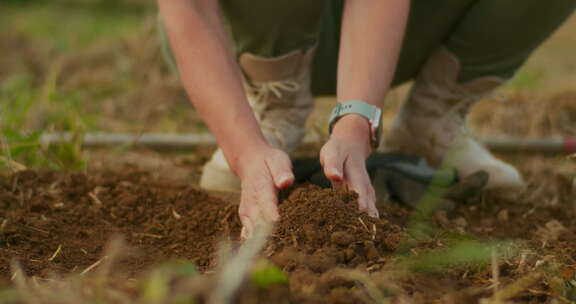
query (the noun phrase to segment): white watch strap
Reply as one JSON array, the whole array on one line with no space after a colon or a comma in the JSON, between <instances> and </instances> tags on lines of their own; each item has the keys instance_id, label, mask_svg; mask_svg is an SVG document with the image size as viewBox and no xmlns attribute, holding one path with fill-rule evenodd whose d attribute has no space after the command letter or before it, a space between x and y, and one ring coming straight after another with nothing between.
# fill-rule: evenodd
<instances>
[{"instance_id":1,"label":"white watch strap","mask_svg":"<svg viewBox=\"0 0 576 304\"><path fill-rule=\"evenodd\" d=\"M377 131L380 125L381 115L381 109L377 107L371 105L363 101L358 100L354 100L348 102L340 103L334 108L331 114L329 122L329 131L331 135L334 126L338 119L346 115L351 114L355 114L360 115L364 117L370 122L371 128L371 134L373 145L378 145Z\"/></svg>"}]
</instances>

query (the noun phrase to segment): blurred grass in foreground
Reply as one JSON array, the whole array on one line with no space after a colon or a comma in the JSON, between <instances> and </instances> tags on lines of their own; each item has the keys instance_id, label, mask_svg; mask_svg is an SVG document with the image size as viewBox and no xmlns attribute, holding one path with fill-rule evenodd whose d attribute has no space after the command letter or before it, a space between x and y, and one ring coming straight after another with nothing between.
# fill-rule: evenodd
<instances>
[{"instance_id":1,"label":"blurred grass in foreground","mask_svg":"<svg viewBox=\"0 0 576 304\"><path fill-rule=\"evenodd\" d=\"M13 264L13 286L0 287L0 303L120 303L124 304L139 303L230 303L233 299L242 303L254 303L270 289L281 288L288 290L291 283L284 272L266 261L256 258L268 233L248 241L238 251L232 252L229 246L224 246L219 265L209 274L200 274L190 262L179 260L168 261L156 266L146 273L134 278L115 270L115 266L135 253L119 238L110 243L101 260L83 270L61 277L55 274L46 278L26 277L17 264ZM407 256L393 256L382 270L371 273L357 269L334 269L333 275L345 281L354 282L359 296L367 303L394 303L395 299L411 299L413 286L405 282L416 282L426 285L438 275L455 279L464 276L477 279L475 286L468 286L468 291L481 298L480 303L506 303L498 300L509 300L519 296L532 286L539 284L548 284L556 295L563 300L570 299L576 287L559 279L558 268L553 261L543 262L518 275L518 280L500 282L499 277L500 267L510 268L519 267L521 246L471 241L458 241L436 249L420 249ZM410 303L419 303L416 296ZM454 297L460 292L455 290Z\"/></svg>"}]
</instances>

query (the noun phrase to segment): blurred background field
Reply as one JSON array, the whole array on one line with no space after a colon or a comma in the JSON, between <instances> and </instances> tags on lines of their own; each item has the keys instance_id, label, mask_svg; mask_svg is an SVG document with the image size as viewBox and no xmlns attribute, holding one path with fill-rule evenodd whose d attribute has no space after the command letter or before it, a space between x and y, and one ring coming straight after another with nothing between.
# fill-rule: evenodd
<instances>
[{"instance_id":1,"label":"blurred background field","mask_svg":"<svg viewBox=\"0 0 576 304\"><path fill-rule=\"evenodd\" d=\"M81 136L88 132L129 132L204 133L207 129L188 102L177 78L164 63L157 28L157 8L153 0L3 0L0 4L0 162L0 172L28 167L87 170L102 167L118 169L124 166L143 168L151 172L152 179L174 180L190 184L197 180L202 162L206 160L213 148L173 155L144 151L134 152L122 147L105 151L86 151L82 149ZM573 16L554 36L542 46L509 84L496 96L476 107L470 122L479 135L485 138L504 135L519 137L576 136L576 16ZM446 227L490 237L519 238L540 244L540 236L559 213L568 219L573 212L558 207L576 194L575 163L564 155L551 156L508 157L527 174L530 191L523 196L527 203L499 206L482 203L477 209L463 210L455 217L441 219ZM515 256L506 269L539 269L541 265L566 269L572 277L564 278L566 283L575 278L574 258L554 257L562 247L573 254L573 247L542 242L542 251L531 252L527 261ZM181 278L182 274L169 267L156 269L149 281L138 282L122 278L132 293L141 284L140 295L159 300L169 292L171 275ZM333 98L325 97L319 99L309 130L325 135L326 115L334 102ZM408 84L392 91L387 98L385 124L389 124L409 88ZM495 262L485 255L481 266L473 264L462 276L468 275L469 270L480 278L476 283L486 288L493 285L491 269L482 267ZM46 147L40 144L39 138L43 133L69 131L76 135L69 143ZM107 268L94 276L82 297L90 298L103 288L115 287L115 278L106 283ZM62 287L55 281L49 286L38 284L33 280L25 284L20 281L20 292L53 294ZM454 234L447 233L425 246L442 248ZM573 222L562 217L561 226L568 230L574 228ZM11 290L0 295L16 296L16 292ZM566 295L555 303L567 303ZM514 273L513 279L528 273ZM465 260L467 254L456 254ZM545 273L556 280L559 276ZM417 247L414 252L426 251ZM70 284L78 284L73 277ZM4 229L3 223L0 228L0 236Z\"/></svg>"},{"instance_id":2,"label":"blurred background field","mask_svg":"<svg viewBox=\"0 0 576 304\"><path fill-rule=\"evenodd\" d=\"M194 113L176 79L163 62L156 25L157 13L154 1L120 0L4 0L0 12L0 98L2 128L20 132L38 130L150 132L192 132L205 131L203 124ZM504 128L494 125L493 117L501 115L501 120L538 112L554 112L560 103L574 103L576 92L576 18L572 17L563 28L538 51L505 90L511 102L501 105L487 102L480 106L474 121L484 133L493 129L518 135L542 135L528 127L529 121L516 121L517 125ZM394 108L403 98L407 89L402 88L390 94L388 106ZM319 105L321 115L332 105L329 101ZM571 119L556 113L552 120ZM563 129L550 132L570 131Z\"/></svg>"},{"instance_id":3,"label":"blurred background field","mask_svg":"<svg viewBox=\"0 0 576 304\"><path fill-rule=\"evenodd\" d=\"M0 12L0 125L3 131L3 155L12 160L36 166L83 168L87 154L80 150L81 135L87 132L125 132L138 134L149 132L184 133L201 133L207 131L205 125L195 113L177 79L163 60L157 24L157 11L155 2L150 0L4 0ZM519 137L576 136L576 55L576 17L572 17L547 43L540 48L511 82L494 99L479 104L473 113L471 123L477 134L485 138L505 135ZM334 98L319 98L315 112L309 122L311 132L325 137L327 114L334 104ZM40 148L38 138L45 132L69 131L78 136L71 143ZM390 92L387 99L384 126L389 125L398 106L404 99L410 83Z\"/></svg>"},{"instance_id":4,"label":"blurred background field","mask_svg":"<svg viewBox=\"0 0 576 304\"><path fill-rule=\"evenodd\" d=\"M0 84L3 112L3 126L20 130L74 130L79 128L86 131L147 131L151 129L169 131L194 130L198 125L175 79L164 67L158 46L155 3L151 1L9 1L0 12L1 34L3 38L0 45L1 58Z\"/></svg>"}]
</instances>

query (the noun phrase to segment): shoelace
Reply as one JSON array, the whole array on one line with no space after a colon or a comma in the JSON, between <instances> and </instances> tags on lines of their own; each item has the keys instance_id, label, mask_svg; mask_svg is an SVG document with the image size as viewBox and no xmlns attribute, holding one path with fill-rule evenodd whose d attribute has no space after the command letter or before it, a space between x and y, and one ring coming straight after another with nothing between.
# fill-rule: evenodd
<instances>
[{"instance_id":1,"label":"shoelace","mask_svg":"<svg viewBox=\"0 0 576 304\"><path fill-rule=\"evenodd\" d=\"M296 81L288 80L280 80L282 81L253 82L248 84L248 87L254 96L255 102L259 103L266 99L271 93L279 99L281 98L284 92L296 92L300 90L300 85Z\"/></svg>"},{"instance_id":2,"label":"shoelace","mask_svg":"<svg viewBox=\"0 0 576 304\"><path fill-rule=\"evenodd\" d=\"M293 93L300 90L300 86L296 81L290 80L281 80L279 81L275 81L259 82L255 81L249 82L245 82L246 89L252 97L249 99L254 110L256 116L258 120L262 120L268 108L272 103L270 98L270 94L274 95L279 101L285 92ZM285 147L286 145L283 137L275 127L268 125L261 125L261 127L267 129L270 133L274 134L274 137L280 147Z\"/></svg>"}]
</instances>

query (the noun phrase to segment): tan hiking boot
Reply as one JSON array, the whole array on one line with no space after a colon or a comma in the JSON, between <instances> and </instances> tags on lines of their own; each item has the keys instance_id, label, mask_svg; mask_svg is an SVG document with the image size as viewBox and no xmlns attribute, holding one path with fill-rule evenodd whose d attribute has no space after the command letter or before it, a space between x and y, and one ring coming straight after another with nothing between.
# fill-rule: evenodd
<instances>
[{"instance_id":1,"label":"tan hiking boot","mask_svg":"<svg viewBox=\"0 0 576 304\"><path fill-rule=\"evenodd\" d=\"M310 90L311 66L315 48L306 51L298 50L279 57L271 58L263 58L247 53L240 56L239 62L244 74L244 86L249 102L260 125L262 131L269 144L288 153L294 151L302 140L306 121L313 108L313 97ZM228 165L221 150L218 149L210 160L204 167L200 182L200 187L209 190L232 192L240 191L240 179L233 174Z\"/></svg>"},{"instance_id":2,"label":"tan hiking boot","mask_svg":"<svg viewBox=\"0 0 576 304\"><path fill-rule=\"evenodd\" d=\"M465 177L482 169L490 174L487 189L511 189L520 190L524 188L524 182L519 172L512 166L494 157L488 150L475 140L466 127L466 117L473 103L493 92L505 80L495 77L484 77L460 84L457 80L460 72L460 65L458 59L446 49L442 48L431 56L422 69L407 100L393 126L385 144L385 150L406 152L422 156L433 166L438 167L443 165L457 168L461 176Z\"/></svg>"}]
</instances>

